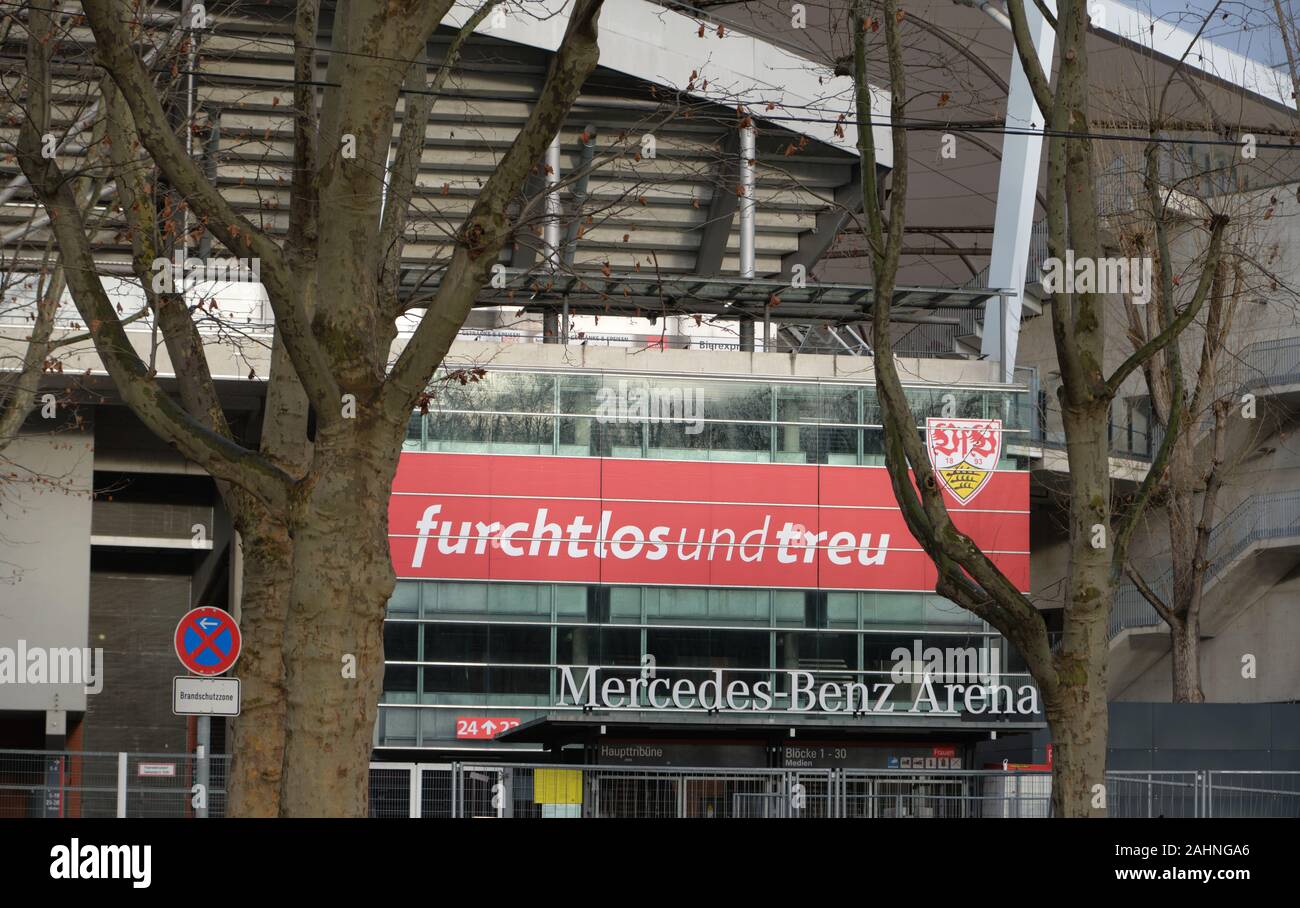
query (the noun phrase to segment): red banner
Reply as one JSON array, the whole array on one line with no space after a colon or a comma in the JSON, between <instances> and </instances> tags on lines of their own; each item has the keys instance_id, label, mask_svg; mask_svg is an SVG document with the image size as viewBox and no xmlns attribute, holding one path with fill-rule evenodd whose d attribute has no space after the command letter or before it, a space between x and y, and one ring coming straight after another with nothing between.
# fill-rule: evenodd
<instances>
[{"instance_id":1,"label":"red banner","mask_svg":"<svg viewBox=\"0 0 1300 908\"><path fill-rule=\"evenodd\" d=\"M393 566L399 578L416 578L616 584L933 591L935 568L904 525L885 468L618 459L410 453L401 456L388 513ZM956 526L972 538L1022 591L1029 583L1028 473L995 472L974 503L950 510Z\"/></svg>"}]
</instances>

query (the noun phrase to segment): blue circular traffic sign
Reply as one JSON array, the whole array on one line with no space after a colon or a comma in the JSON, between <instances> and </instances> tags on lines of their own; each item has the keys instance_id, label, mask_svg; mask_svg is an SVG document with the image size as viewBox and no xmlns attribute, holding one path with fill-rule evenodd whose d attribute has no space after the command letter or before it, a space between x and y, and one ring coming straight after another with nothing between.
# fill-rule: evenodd
<instances>
[{"instance_id":1,"label":"blue circular traffic sign","mask_svg":"<svg viewBox=\"0 0 1300 908\"><path fill-rule=\"evenodd\" d=\"M242 644L239 628L230 614L216 607L201 607L190 611L179 621L174 638L175 650L179 660L185 668L195 674L207 676L220 674L231 668L238 659Z\"/></svg>"}]
</instances>

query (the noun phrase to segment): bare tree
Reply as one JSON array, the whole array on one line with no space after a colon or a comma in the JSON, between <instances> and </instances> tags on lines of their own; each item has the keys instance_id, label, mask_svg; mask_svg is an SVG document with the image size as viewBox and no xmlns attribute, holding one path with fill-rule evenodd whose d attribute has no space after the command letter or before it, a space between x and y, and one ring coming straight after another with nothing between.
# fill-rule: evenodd
<instances>
[{"instance_id":1,"label":"bare tree","mask_svg":"<svg viewBox=\"0 0 1300 908\"><path fill-rule=\"evenodd\" d=\"M1152 421L1158 434L1176 433L1164 471L1158 476L1152 499L1161 511L1148 519L1163 519L1167 535L1168 583L1158 583L1143 574L1132 551L1124 570L1140 594L1168 626L1170 635L1172 695L1175 702L1204 702L1200 662L1201 618L1212 559L1211 540L1219 515L1220 494L1237 464L1259 445L1263 434L1272 428L1272 416L1254 396L1239 397L1250 382L1241 381L1241 369L1234 368L1242 350L1236 329L1242 301L1264 291L1277 298L1295 295L1267 265L1267 256L1252 247L1251 237L1273 213L1277 197L1267 191L1237 196L1232 231L1213 273L1210 293L1198 324L1177 343L1200 348L1183 367L1187 392L1178 396L1169 348L1143 363L1142 373L1150 402ZM1170 236L1177 226L1168 199L1174 188L1162 189L1148 179L1146 218L1129 236L1138 247L1154 245L1163 287L1177 288L1181 282L1173 265L1166 273L1163 261L1174 256ZM1146 309L1130 308L1128 334L1136 348L1165 328L1164 305ZM1160 218L1166 225L1153 230L1153 217Z\"/></svg>"},{"instance_id":2,"label":"bare tree","mask_svg":"<svg viewBox=\"0 0 1300 908\"><path fill-rule=\"evenodd\" d=\"M1209 293L1227 219L1213 217L1204 269L1194 294L1180 312L1174 312L1172 294L1161 295L1165 326L1108 375L1104 372L1105 330L1100 293L1056 293L1050 305L1054 339L1062 377L1061 404L1069 462L1069 557L1062 640L1054 649L1042 614L952 522L902 388L891 348L890 305L903 237L908 162L906 129L893 129L894 165L887 221L874 180L863 180L864 209L875 278L873 325L877 385L886 431L886 458L895 494L910 529L939 569L936 591L991 623L1017 647L1040 690L1054 745L1053 807L1057 816L1103 815L1107 714L1106 667L1108 617L1131 533L1171 452L1168 435L1139 491L1123 513L1113 513L1107 430L1110 405L1127 377L1178 335L1196 315ZM1103 254L1089 122L1087 4L1081 0L1062 0L1054 23L1060 56L1054 89L1038 60L1021 0L1007 3L1017 50L1040 109L1047 113L1048 167L1046 190L1049 254L1062 260L1068 247L1078 257L1097 261ZM871 107L867 76L867 44L881 25L860 2L854 5L854 74L862 161L875 164L870 140ZM893 0L880 4L891 89L891 123L904 124L908 98L900 34L906 17Z\"/></svg>"},{"instance_id":3,"label":"bare tree","mask_svg":"<svg viewBox=\"0 0 1300 908\"><path fill-rule=\"evenodd\" d=\"M336 8L332 30L335 46L321 88L315 70L320 7L314 0L297 4L294 28L294 134L288 232L283 242L239 212L188 152L184 131L169 114L146 66L148 34L133 4L119 0L87 0L83 6L105 76L102 90L111 131L112 160L131 234L133 271L142 284L152 286L151 262L178 237L175 213L182 208L235 256L256 259L277 325L260 450L232 437L184 298L165 289L147 295L180 381L180 403L167 396L131 345L93 261L92 238L58 159L41 153L51 125L51 63L75 21L57 20L48 6L28 6L27 109L19 144L19 163L51 220L74 301L123 400L149 428L215 477L246 545L243 616L249 646L241 666L251 707L235 726L232 814L363 815L366 809L369 751L383 673L381 624L394 581L386 527L389 492L406 425L514 228L507 210L596 64L599 0L577 0L533 111L475 198L413 335L393 360L390 355L404 303L392 278L392 257L404 242L407 205L383 180L402 83L425 82L436 95L422 55L430 36L452 9L452 1L393 3L365 0ZM423 145L428 107L412 103L403 118L389 181L400 187ZM154 207L152 167L174 203Z\"/></svg>"}]
</instances>

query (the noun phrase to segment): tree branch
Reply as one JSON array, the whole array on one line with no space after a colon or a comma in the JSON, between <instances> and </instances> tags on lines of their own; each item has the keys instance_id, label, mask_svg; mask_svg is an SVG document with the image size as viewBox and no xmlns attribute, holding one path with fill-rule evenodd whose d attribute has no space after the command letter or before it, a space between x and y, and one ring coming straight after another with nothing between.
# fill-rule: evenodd
<instances>
[{"instance_id":1,"label":"tree branch","mask_svg":"<svg viewBox=\"0 0 1300 908\"><path fill-rule=\"evenodd\" d=\"M1113 399L1128 376L1147 359L1165 349L1186 327L1195 317L1208 295L1214 275L1213 265L1219 258L1223 233L1228 223L1227 215L1215 215L1211 220L1211 236L1206 255L1206 264L1202 271L1193 299L1158 335L1150 339L1126 359L1106 381L1107 394Z\"/></svg>"},{"instance_id":2,"label":"tree branch","mask_svg":"<svg viewBox=\"0 0 1300 908\"><path fill-rule=\"evenodd\" d=\"M531 114L483 188L456 238L456 246L435 298L393 368L383 390L383 409L391 419L403 419L425 389L449 348L512 230L507 211L510 199L517 194L529 172L560 127L599 58L598 19L604 0L576 0L566 31Z\"/></svg>"},{"instance_id":3,"label":"tree branch","mask_svg":"<svg viewBox=\"0 0 1300 908\"><path fill-rule=\"evenodd\" d=\"M866 16L860 0L849 17L854 44L853 74L865 212L868 218L873 262L873 333L876 382L885 429L886 463L894 493L909 529L934 562L940 574L935 589L990 622L1017 645L1045 696L1055 690L1057 680L1043 617L969 538L955 528L943 500L941 488L922 444L894 362L890 326L892 297L902 245L907 186L908 142L905 129L891 130L894 149L893 183L887 232L879 213L878 196L874 187L875 155L870 96L866 63ZM897 6L894 0L884 0L883 12L890 77L892 122L899 123L905 118L906 88Z\"/></svg>"},{"instance_id":4,"label":"tree branch","mask_svg":"<svg viewBox=\"0 0 1300 908\"><path fill-rule=\"evenodd\" d=\"M80 211L69 182L60 173L56 162L41 155L42 135L48 131L50 103L49 41L51 21L48 7L33 7L30 14L31 36L27 51L28 110L21 127L18 151L19 163L50 217L73 298L88 327L98 353L126 403L148 427L218 479L226 479L268 502L280 501L285 496L287 476L261 458L205 427L161 390L135 352L101 282Z\"/></svg>"},{"instance_id":5,"label":"tree branch","mask_svg":"<svg viewBox=\"0 0 1300 908\"><path fill-rule=\"evenodd\" d=\"M156 91L133 47L130 30L131 6L126 0L86 0L83 4L94 36L100 60L114 80L132 112L138 137L170 184L181 193L212 232L237 257L254 256L259 260L260 274L278 323L282 326L298 375L318 406L335 406L339 396L325 355L313 337L309 322L294 289L282 249L266 234L234 210L189 155L169 125Z\"/></svg>"}]
</instances>

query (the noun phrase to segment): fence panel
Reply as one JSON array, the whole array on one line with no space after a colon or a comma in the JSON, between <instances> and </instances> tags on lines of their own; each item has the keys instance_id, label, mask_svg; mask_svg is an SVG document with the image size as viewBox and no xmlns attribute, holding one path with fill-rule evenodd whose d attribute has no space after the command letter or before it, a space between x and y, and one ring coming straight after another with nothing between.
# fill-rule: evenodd
<instances>
[{"instance_id":1,"label":"fence panel","mask_svg":"<svg viewBox=\"0 0 1300 908\"><path fill-rule=\"evenodd\" d=\"M1051 815L1051 775L1042 771L971 771L905 772L881 770L797 770L518 764L372 763L369 771L371 817L490 818L833 818L1031 818ZM34 751L0 751L0 817L200 817L193 791L200 767L194 755ZM1300 817L1300 771L1111 771L1106 774L1107 813L1113 817ZM208 757L207 816L225 816L228 755Z\"/></svg>"},{"instance_id":2,"label":"fence panel","mask_svg":"<svg viewBox=\"0 0 1300 908\"><path fill-rule=\"evenodd\" d=\"M1210 771L1205 774L1206 780L1203 817L1279 817L1300 818L1300 772L1290 771Z\"/></svg>"},{"instance_id":3,"label":"fence panel","mask_svg":"<svg viewBox=\"0 0 1300 908\"><path fill-rule=\"evenodd\" d=\"M200 816L206 810L208 817L224 816L229 755L212 755L206 758L209 780L206 792L196 792L193 786L198 782L199 761L194 755L171 753L137 754L100 752L0 751L0 817L55 817L88 818L136 817L185 818Z\"/></svg>"},{"instance_id":4,"label":"fence panel","mask_svg":"<svg viewBox=\"0 0 1300 908\"><path fill-rule=\"evenodd\" d=\"M1107 772L1106 787L1108 814L1113 817L1132 818L1187 818L1203 816L1205 773L1191 771L1119 772Z\"/></svg>"}]
</instances>

